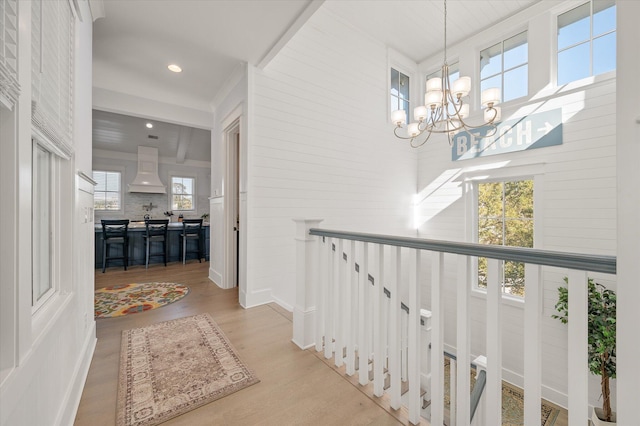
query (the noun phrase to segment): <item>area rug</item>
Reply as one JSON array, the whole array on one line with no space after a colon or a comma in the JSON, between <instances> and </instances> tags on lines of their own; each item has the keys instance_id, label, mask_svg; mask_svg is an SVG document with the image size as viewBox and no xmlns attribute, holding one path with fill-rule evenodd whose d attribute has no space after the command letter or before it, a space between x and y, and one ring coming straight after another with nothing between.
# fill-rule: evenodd
<instances>
[{"instance_id":1,"label":"area rug","mask_svg":"<svg viewBox=\"0 0 640 426\"><path fill-rule=\"evenodd\" d=\"M181 299L189 293L189 288L183 284L154 282L152 283L133 283L102 288L95 291L95 318L100 318L115 317L142 312L153 309L172 303Z\"/></svg>"},{"instance_id":2,"label":"area rug","mask_svg":"<svg viewBox=\"0 0 640 426\"><path fill-rule=\"evenodd\" d=\"M523 390L508 383L503 381L502 386L502 426L519 426L524 425L524 399ZM553 426L560 411L543 400L541 406L541 426ZM449 360L445 358L445 394L444 401L446 410L450 409L450 364ZM475 382L475 370L471 369L471 389Z\"/></svg>"},{"instance_id":3,"label":"area rug","mask_svg":"<svg viewBox=\"0 0 640 426\"><path fill-rule=\"evenodd\" d=\"M256 376L240 359L227 338L208 314L201 314L123 331L121 351L117 407L117 426L156 425L244 388L259 382Z\"/></svg>"}]
</instances>

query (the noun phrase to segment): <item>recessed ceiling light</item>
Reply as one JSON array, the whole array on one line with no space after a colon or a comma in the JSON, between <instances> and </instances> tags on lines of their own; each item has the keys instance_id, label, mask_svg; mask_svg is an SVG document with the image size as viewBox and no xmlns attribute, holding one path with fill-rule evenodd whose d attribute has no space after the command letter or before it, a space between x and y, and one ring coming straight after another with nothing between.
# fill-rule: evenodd
<instances>
[{"instance_id":1,"label":"recessed ceiling light","mask_svg":"<svg viewBox=\"0 0 640 426\"><path fill-rule=\"evenodd\" d=\"M179 66L175 64L170 64L169 66L168 64L168 69L173 72L178 73L182 72L182 68Z\"/></svg>"},{"instance_id":2,"label":"recessed ceiling light","mask_svg":"<svg viewBox=\"0 0 640 426\"><path fill-rule=\"evenodd\" d=\"M153 128L153 124L149 122L147 124L146 122L146 127L150 129Z\"/></svg>"}]
</instances>

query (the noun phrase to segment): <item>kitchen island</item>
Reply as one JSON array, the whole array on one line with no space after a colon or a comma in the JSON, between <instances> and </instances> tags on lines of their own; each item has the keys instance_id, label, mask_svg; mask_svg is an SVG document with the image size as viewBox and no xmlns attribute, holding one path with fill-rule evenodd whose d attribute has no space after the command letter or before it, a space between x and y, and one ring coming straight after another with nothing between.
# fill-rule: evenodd
<instances>
[{"instance_id":1,"label":"kitchen island","mask_svg":"<svg viewBox=\"0 0 640 426\"><path fill-rule=\"evenodd\" d=\"M146 251L144 236L146 231L144 221L138 222L130 222L128 229L129 245L129 266L136 265L145 265ZM181 253L180 238L183 228L182 222L170 222L168 228L167 257L167 262L171 262L182 261ZM100 222L96 222L95 229L95 269L102 268L103 245L102 226ZM203 236L203 257L207 262L209 259L209 246L210 236L209 223L204 222L202 230ZM115 245L110 248L112 256L122 255L122 249L121 245ZM150 265L156 263L163 263L162 256L151 256L149 262ZM123 266L123 260L110 260L107 267L118 266ZM156 243L151 246L152 254L161 252L161 244ZM197 253L193 252L187 252L187 259L197 259ZM188 250L196 250L193 246L194 242L190 241Z\"/></svg>"}]
</instances>

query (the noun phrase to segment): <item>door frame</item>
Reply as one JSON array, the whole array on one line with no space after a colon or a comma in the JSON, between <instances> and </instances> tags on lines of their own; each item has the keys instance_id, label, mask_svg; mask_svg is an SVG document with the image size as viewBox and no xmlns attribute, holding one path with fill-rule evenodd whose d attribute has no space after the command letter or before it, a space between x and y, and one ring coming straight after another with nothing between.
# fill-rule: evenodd
<instances>
[{"instance_id":1,"label":"door frame","mask_svg":"<svg viewBox=\"0 0 640 426\"><path fill-rule=\"evenodd\" d=\"M244 173L243 163L243 137L242 133L243 125L242 106L238 106L227 117L223 122L224 163L225 169L224 176L223 197L224 221L222 234L224 239L223 248L224 267L222 288L229 289L237 286L242 294L245 290L245 264L243 260L246 252L245 248L246 234L246 221L244 216L246 212L242 205L242 185ZM236 235L234 231L238 217L241 232L239 241L236 240Z\"/></svg>"}]
</instances>

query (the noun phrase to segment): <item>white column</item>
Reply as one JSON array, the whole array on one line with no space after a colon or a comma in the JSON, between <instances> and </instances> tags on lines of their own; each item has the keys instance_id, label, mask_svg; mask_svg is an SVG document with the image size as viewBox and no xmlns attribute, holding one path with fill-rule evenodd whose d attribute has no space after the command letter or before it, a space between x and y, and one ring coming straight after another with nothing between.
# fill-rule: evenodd
<instances>
[{"instance_id":1,"label":"white column","mask_svg":"<svg viewBox=\"0 0 640 426\"><path fill-rule=\"evenodd\" d=\"M413 424L419 424L421 411L420 388L420 351L421 347L420 340L420 303L421 295L419 282L420 272L420 250L413 250L410 254L409 271L409 298L408 302L409 308L408 335L408 374L409 388L408 395L409 399L408 404L409 414L408 419Z\"/></svg>"},{"instance_id":2,"label":"white column","mask_svg":"<svg viewBox=\"0 0 640 426\"><path fill-rule=\"evenodd\" d=\"M640 323L640 286L637 281L640 276L640 222L638 218L638 206L640 206L640 193L637 186L640 181L640 168L637 163L640 156L640 62L640 50L637 45L640 38L640 26L637 21L640 14L640 1L616 1L617 15L616 126L617 184L617 352L617 420L619 425L630 425L638 423L638 385L640 381L640 343L638 327Z\"/></svg>"},{"instance_id":3,"label":"white column","mask_svg":"<svg viewBox=\"0 0 640 426\"><path fill-rule=\"evenodd\" d=\"M487 296L486 311L487 319L486 342L487 381L485 390L487 407L486 412L486 425L499 425L503 423L501 418L502 410L502 324L501 320L502 302L502 292L500 268L500 261L495 259L487 259L487 270L488 274L487 285ZM540 422L538 412L538 423Z\"/></svg>"},{"instance_id":4,"label":"white column","mask_svg":"<svg viewBox=\"0 0 640 426\"><path fill-rule=\"evenodd\" d=\"M569 426L584 426L588 416L588 309L588 295L587 272L570 270L568 274L568 366L568 414Z\"/></svg>"},{"instance_id":5,"label":"white column","mask_svg":"<svg viewBox=\"0 0 640 426\"><path fill-rule=\"evenodd\" d=\"M373 300L373 334L374 356L374 362L373 366L374 370L374 395L378 397L382 396L384 392L384 369L385 359L383 343L382 339L383 335L382 328L387 325L383 323L383 303L385 296L383 290L384 262L384 245L377 245L377 259L376 276L374 277Z\"/></svg>"},{"instance_id":6,"label":"white column","mask_svg":"<svg viewBox=\"0 0 640 426\"><path fill-rule=\"evenodd\" d=\"M526 291L524 317L524 334L526 338L524 342L524 425L529 426L537 426L540 421L541 387L541 322L543 283L541 277L541 265L525 264L525 287Z\"/></svg>"},{"instance_id":7,"label":"white column","mask_svg":"<svg viewBox=\"0 0 640 426\"><path fill-rule=\"evenodd\" d=\"M318 227L322 219L293 219L296 224L296 295L293 313L293 337L292 341L302 349L307 349L315 344L315 324L316 312L315 299L318 273L317 237L309 236L309 229Z\"/></svg>"},{"instance_id":8,"label":"white column","mask_svg":"<svg viewBox=\"0 0 640 426\"><path fill-rule=\"evenodd\" d=\"M391 274L392 278L389 284L389 289L391 294L390 301L389 319L390 323L389 338L389 357L390 393L390 404L392 409L396 410L400 408L401 402L401 312L399 292L402 272L401 267L401 248L397 246L394 250L396 255L391 258L396 260L392 263L393 273Z\"/></svg>"},{"instance_id":9,"label":"white column","mask_svg":"<svg viewBox=\"0 0 640 426\"><path fill-rule=\"evenodd\" d=\"M444 311L442 301L442 279L444 272L444 254L441 252L433 252L431 267L432 272L431 283L431 300L432 322L431 345L431 424L436 425L442 425L444 418L444 363L443 348Z\"/></svg>"},{"instance_id":10,"label":"white column","mask_svg":"<svg viewBox=\"0 0 640 426\"><path fill-rule=\"evenodd\" d=\"M457 280L457 353L457 387L460 391L457 396L456 417L459 425L469 425L470 421L470 338L469 327L470 323L469 306L469 291L470 287L469 274L469 257L462 255L457 255L457 262L458 273Z\"/></svg>"}]
</instances>

